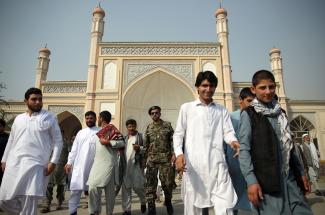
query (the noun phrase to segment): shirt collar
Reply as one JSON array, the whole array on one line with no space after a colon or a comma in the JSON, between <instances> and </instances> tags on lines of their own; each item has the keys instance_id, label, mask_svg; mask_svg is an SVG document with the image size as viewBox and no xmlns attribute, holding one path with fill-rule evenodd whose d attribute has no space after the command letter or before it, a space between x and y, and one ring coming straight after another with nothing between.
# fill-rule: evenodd
<instances>
[{"instance_id":1,"label":"shirt collar","mask_svg":"<svg viewBox=\"0 0 325 215\"><path fill-rule=\"evenodd\" d=\"M195 100L194 104L196 105L194 106L200 106L198 105L207 106L212 106L210 105L215 106L216 106L216 103L213 101L207 105L201 102L200 99L196 99L198 100Z\"/></svg>"}]
</instances>

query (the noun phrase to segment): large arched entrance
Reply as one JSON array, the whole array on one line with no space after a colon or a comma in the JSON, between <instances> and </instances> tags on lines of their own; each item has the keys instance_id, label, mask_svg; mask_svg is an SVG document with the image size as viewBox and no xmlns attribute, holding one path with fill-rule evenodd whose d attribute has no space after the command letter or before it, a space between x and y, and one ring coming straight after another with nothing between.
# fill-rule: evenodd
<instances>
[{"instance_id":1,"label":"large arched entrance","mask_svg":"<svg viewBox=\"0 0 325 215\"><path fill-rule=\"evenodd\" d=\"M63 131L63 138L69 141L70 141L72 136L76 135L78 131L82 129L82 126L78 118L74 115L67 111L65 111L57 115L58 121L61 131Z\"/></svg>"},{"instance_id":2,"label":"large arched entrance","mask_svg":"<svg viewBox=\"0 0 325 215\"><path fill-rule=\"evenodd\" d=\"M125 133L125 120L132 118L138 122L138 129L140 132L144 132L148 123L151 121L150 117L147 112L150 107L154 105L159 105L162 109L162 119L171 122L174 129L176 122L180 106L184 103L193 100L195 97L191 88L177 78L163 71L159 70L148 75L131 86L125 93L123 101L122 129Z\"/></svg>"}]
</instances>

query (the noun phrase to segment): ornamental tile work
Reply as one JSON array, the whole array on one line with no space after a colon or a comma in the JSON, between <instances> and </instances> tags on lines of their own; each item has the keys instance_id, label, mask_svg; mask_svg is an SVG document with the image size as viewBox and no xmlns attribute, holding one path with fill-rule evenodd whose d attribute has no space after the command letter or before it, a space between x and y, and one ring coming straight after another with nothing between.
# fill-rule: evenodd
<instances>
[{"instance_id":1,"label":"ornamental tile work","mask_svg":"<svg viewBox=\"0 0 325 215\"><path fill-rule=\"evenodd\" d=\"M81 122L83 121L84 107L85 106L79 106L61 105L49 105L48 108L49 111L51 111L57 115L63 112L67 111L75 115L79 120Z\"/></svg>"},{"instance_id":2,"label":"ornamental tile work","mask_svg":"<svg viewBox=\"0 0 325 215\"><path fill-rule=\"evenodd\" d=\"M141 46L137 47L102 47L101 50L101 55L106 56L130 55L143 56L162 56L166 55L171 56L177 56L184 55L182 56L211 55L219 55L219 50L217 46L213 47L213 46L209 47L191 46L176 46L172 47L156 46Z\"/></svg>"},{"instance_id":3,"label":"ornamental tile work","mask_svg":"<svg viewBox=\"0 0 325 215\"><path fill-rule=\"evenodd\" d=\"M183 80L187 82L190 86L193 86L194 78L193 80L194 66L194 62L190 61L184 62L186 61L179 61L181 62L173 61L175 62L157 61L127 61L125 62L124 79L123 85L124 90L134 81L144 75L144 74L149 72L160 68L169 72L179 77Z\"/></svg>"},{"instance_id":4,"label":"ornamental tile work","mask_svg":"<svg viewBox=\"0 0 325 215\"><path fill-rule=\"evenodd\" d=\"M86 85L45 85L43 88L43 93L65 93L63 94L72 93L86 93L86 89L87 89Z\"/></svg>"}]
</instances>

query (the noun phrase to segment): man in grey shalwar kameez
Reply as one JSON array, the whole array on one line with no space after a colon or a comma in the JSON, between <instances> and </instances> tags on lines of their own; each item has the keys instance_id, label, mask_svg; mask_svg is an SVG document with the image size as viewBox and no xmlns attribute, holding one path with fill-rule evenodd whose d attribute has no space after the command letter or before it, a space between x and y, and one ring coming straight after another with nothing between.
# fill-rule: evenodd
<instances>
[{"instance_id":1,"label":"man in grey shalwar kameez","mask_svg":"<svg viewBox=\"0 0 325 215\"><path fill-rule=\"evenodd\" d=\"M241 113L240 128L239 137L241 146L239 158L240 162L240 167L247 183L248 188L248 197L254 206L253 211L255 214L272 215L276 214L279 215L301 214L308 215L312 213L303 196L303 189L308 189L308 183L303 168L298 160L294 150L292 150L293 144L290 130L286 116L279 104L274 98L276 86L274 77L271 72L264 70L260 70L254 74L252 81L252 91L256 96L251 105ZM299 189L297 182L302 181L302 185Z\"/></svg>"}]
</instances>

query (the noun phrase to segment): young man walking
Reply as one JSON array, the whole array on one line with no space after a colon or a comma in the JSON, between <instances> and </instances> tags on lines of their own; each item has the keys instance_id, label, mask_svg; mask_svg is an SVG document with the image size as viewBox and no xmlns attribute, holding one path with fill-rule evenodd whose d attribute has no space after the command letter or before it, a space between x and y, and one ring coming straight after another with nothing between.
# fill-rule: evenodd
<instances>
[{"instance_id":1,"label":"young man walking","mask_svg":"<svg viewBox=\"0 0 325 215\"><path fill-rule=\"evenodd\" d=\"M287 118L285 113L281 108L279 103L274 99L276 87L275 79L271 72L264 70L260 70L253 75L251 91L257 96L252 102L251 106L247 108L241 113L239 139L241 144L239 157L240 167L248 186L247 190L249 199L254 206L252 211L256 214L271 215L276 214L281 215L294 214L301 214L308 215L312 213L303 196L303 190L308 190L308 183L302 166L293 148L292 136ZM300 189L297 185L297 181L302 181L304 186Z\"/></svg>"},{"instance_id":2,"label":"young man walking","mask_svg":"<svg viewBox=\"0 0 325 215\"><path fill-rule=\"evenodd\" d=\"M205 71L198 74L195 84L199 95L198 99L192 102L186 103L181 106L174 136L174 148L176 156L176 168L179 172L183 172L182 185L182 196L184 203L184 214L189 215L195 215L202 214L203 208L214 207L215 214L225 215L233 214L232 209L238 200L230 178L225 158L223 142L230 145L236 151L234 156L237 156L239 151L239 144L236 138L229 114L224 107L214 102L213 98L218 82L217 78L212 71Z\"/></svg>"}]
</instances>

